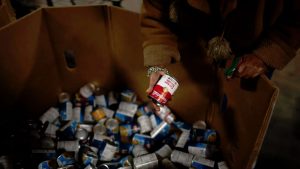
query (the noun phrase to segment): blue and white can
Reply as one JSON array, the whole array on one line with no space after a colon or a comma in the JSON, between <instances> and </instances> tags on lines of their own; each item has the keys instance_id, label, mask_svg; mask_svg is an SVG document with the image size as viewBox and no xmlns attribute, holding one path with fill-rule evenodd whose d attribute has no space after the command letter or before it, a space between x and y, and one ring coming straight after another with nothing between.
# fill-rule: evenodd
<instances>
[{"instance_id":1,"label":"blue and white can","mask_svg":"<svg viewBox=\"0 0 300 169\"><path fill-rule=\"evenodd\" d=\"M71 153L64 153L60 155L59 155L57 159L57 163L59 167L68 166L66 165L71 165L75 164L75 160Z\"/></svg>"},{"instance_id":2,"label":"blue and white can","mask_svg":"<svg viewBox=\"0 0 300 169\"><path fill-rule=\"evenodd\" d=\"M195 156L193 160L192 161L192 167L196 169L213 169L215 164L215 162L211 160L200 157Z\"/></svg>"}]
</instances>

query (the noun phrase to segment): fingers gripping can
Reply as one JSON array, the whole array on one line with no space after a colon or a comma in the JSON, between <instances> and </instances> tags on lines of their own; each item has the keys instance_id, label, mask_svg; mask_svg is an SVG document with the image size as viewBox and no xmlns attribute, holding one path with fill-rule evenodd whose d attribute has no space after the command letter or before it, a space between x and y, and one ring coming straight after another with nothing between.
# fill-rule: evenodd
<instances>
[{"instance_id":1,"label":"fingers gripping can","mask_svg":"<svg viewBox=\"0 0 300 169\"><path fill-rule=\"evenodd\" d=\"M166 74L162 76L153 88L153 89L149 95L150 98L159 105L165 105L171 98L174 93L177 89L179 85L176 79L169 75L166 75Z\"/></svg>"}]
</instances>

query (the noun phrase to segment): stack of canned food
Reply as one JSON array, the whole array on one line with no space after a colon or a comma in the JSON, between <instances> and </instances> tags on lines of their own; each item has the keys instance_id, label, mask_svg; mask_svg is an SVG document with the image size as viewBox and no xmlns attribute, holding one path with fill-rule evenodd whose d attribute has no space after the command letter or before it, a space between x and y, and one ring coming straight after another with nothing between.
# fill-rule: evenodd
<instances>
[{"instance_id":1,"label":"stack of canned food","mask_svg":"<svg viewBox=\"0 0 300 169\"><path fill-rule=\"evenodd\" d=\"M79 92L72 99L69 94L64 92L60 93L58 106L49 108L39 119L42 124L43 131L39 133L43 146L32 150L32 154L38 154L42 155L42 160L37 168L42 169L134 169L168 168L169 169L184 168L207 169L212 168L227 169L226 163L222 159L217 146L219 142L217 132L211 129L207 129L205 121L198 121L193 124L188 124L178 119L167 106L162 106L159 111L155 111L150 103L142 103L138 101L134 92L130 90L126 90L119 92L102 92L96 83L89 83L80 88Z\"/></svg>"}]
</instances>

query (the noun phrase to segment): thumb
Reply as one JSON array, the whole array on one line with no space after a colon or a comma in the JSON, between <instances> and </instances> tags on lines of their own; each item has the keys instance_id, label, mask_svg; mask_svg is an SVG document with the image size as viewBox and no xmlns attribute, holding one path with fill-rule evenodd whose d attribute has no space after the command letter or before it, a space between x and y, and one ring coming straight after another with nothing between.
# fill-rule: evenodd
<instances>
[{"instance_id":1,"label":"thumb","mask_svg":"<svg viewBox=\"0 0 300 169\"><path fill-rule=\"evenodd\" d=\"M154 86L154 84L149 84L149 86L146 91L146 93L148 93L149 94L152 90Z\"/></svg>"}]
</instances>

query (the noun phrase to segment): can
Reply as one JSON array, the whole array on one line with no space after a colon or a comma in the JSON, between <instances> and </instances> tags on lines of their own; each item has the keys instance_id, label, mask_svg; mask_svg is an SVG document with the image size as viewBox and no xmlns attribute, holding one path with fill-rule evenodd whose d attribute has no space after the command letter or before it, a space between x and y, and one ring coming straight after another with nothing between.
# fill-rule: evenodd
<instances>
[{"instance_id":1,"label":"can","mask_svg":"<svg viewBox=\"0 0 300 169\"><path fill-rule=\"evenodd\" d=\"M60 134L59 132L60 136L59 134L60 139L74 139L76 132L78 124L78 122L74 120L72 120L70 121L61 128L59 130Z\"/></svg>"},{"instance_id":2,"label":"can","mask_svg":"<svg viewBox=\"0 0 300 169\"><path fill-rule=\"evenodd\" d=\"M202 157L205 158L210 158L214 156L217 151L217 149L215 145L208 144L202 143L198 143L188 146L188 152L195 155L196 156Z\"/></svg>"},{"instance_id":3,"label":"can","mask_svg":"<svg viewBox=\"0 0 300 169\"><path fill-rule=\"evenodd\" d=\"M133 148L132 153L134 157L138 157L149 153L145 148L143 145L137 144L139 145L134 145Z\"/></svg>"},{"instance_id":4,"label":"can","mask_svg":"<svg viewBox=\"0 0 300 169\"><path fill-rule=\"evenodd\" d=\"M139 117L138 116L137 120L140 127L140 133L142 133L142 134L150 132L152 130L152 126L149 116L145 115L143 115Z\"/></svg>"},{"instance_id":5,"label":"can","mask_svg":"<svg viewBox=\"0 0 300 169\"><path fill-rule=\"evenodd\" d=\"M92 123L94 120L92 114L91 114L93 110L93 106L91 105L89 105L85 107L84 116L84 122L88 123Z\"/></svg>"},{"instance_id":6,"label":"can","mask_svg":"<svg viewBox=\"0 0 300 169\"><path fill-rule=\"evenodd\" d=\"M170 146L166 144L165 145L161 147L161 148L154 152L160 157L163 158L169 158L172 152L172 150Z\"/></svg>"},{"instance_id":7,"label":"can","mask_svg":"<svg viewBox=\"0 0 300 169\"><path fill-rule=\"evenodd\" d=\"M99 169L95 166L91 165L87 165L84 169Z\"/></svg>"},{"instance_id":8,"label":"can","mask_svg":"<svg viewBox=\"0 0 300 169\"><path fill-rule=\"evenodd\" d=\"M76 169L75 165L67 165L65 166L56 168L59 169Z\"/></svg>"},{"instance_id":9,"label":"can","mask_svg":"<svg viewBox=\"0 0 300 169\"><path fill-rule=\"evenodd\" d=\"M45 135L53 138L56 138L56 133L59 128L58 126L57 128L57 126L50 123L50 125L49 123L45 131Z\"/></svg>"},{"instance_id":10,"label":"can","mask_svg":"<svg viewBox=\"0 0 300 169\"><path fill-rule=\"evenodd\" d=\"M153 106L149 103L147 103L147 104L139 106L136 114L137 114L138 117L142 115L146 115L151 116L149 115L153 114L154 110Z\"/></svg>"},{"instance_id":11,"label":"can","mask_svg":"<svg viewBox=\"0 0 300 169\"><path fill-rule=\"evenodd\" d=\"M178 169L175 164L172 163L168 158L164 158L161 162L163 168L168 169Z\"/></svg>"},{"instance_id":12,"label":"can","mask_svg":"<svg viewBox=\"0 0 300 169\"><path fill-rule=\"evenodd\" d=\"M206 122L202 120L199 120L193 123L193 129L204 129L205 131L207 124L206 126Z\"/></svg>"},{"instance_id":13,"label":"can","mask_svg":"<svg viewBox=\"0 0 300 169\"><path fill-rule=\"evenodd\" d=\"M102 164L97 168L102 169L118 169L119 165L119 163L115 162L111 162L109 163L104 163Z\"/></svg>"},{"instance_id":14,"label":"can","mask_svg":"<svg viewBox=\"0 0 300 169\"><path fill-rule=\"evenodd\" d=\"M93 156L90 152L89 154L83 153L82 158L82 163L86 166L90 165L95 166L96 166L96 165L98 161L97 155L96 154L94 155Z\"/></svg>"},{"instance_id":15,"label":"can","mask_svg":"<svg viewBox=\"0 0 300 169\"><path fill-rule=\"evenodd\" d=\"M98 134L94 134L94 136L92 142L92 146L93 146L99 149L100 148L104 147L106 142L112 142L112 139L110 137L103 135Z\"/></svg>"},{"instance_id":16,"label":"can","mask_svg":"<svg viewBox=\"0 0 300 169\"><path fill-rule=\"evenodd\" d=\"M87 98L88 98L93 95L93 93L95 90L96 86L92 83L88 83L86 84L80 88L79 92L82 97Z\"/></svg>"},{"instance_id":17,"label":"can","mask_svg":"<svg viewBox=\"0 0 300 169\"><path fill-rule=\"evenodd\" d=\"M151 114L150 117L151 124L153 128L155 128L162 122L161 118L160 118L156 115L155 114Z\"/></svg>"},{"instance_id":18,"label":"can","mask_svg":"<svg viewBox=\"0 0 300 169\"><path fill-rule=\"evenodd\" d=\"M81 111L82 111L82 108L80 107L74 107L73 110L73 120L78 121L76 122L80 123L84 121L83 119L84 119L83 115Z\"/></svg>"},{"instance_id":19,"label":"can","mask_svg":"<svg viewBox=\"0 0 300 169\"><path fill-rule=\"evenodd\" d=\"M163 121L157 126L157 127L152 130L150 134L151 138L156 140L160 140L164 138L168 135L170 130L170 126L167 122Z\"/></svg>"},{"instance_id":20,"label":"can","mask_svg":"<svg viewBox=\"0 0 300 169\"><path fill-rule=\"evenodd\" d=\"M71 165L75 164L74 154L66 152L58 156L57 161L58 166L61 167L69 165Z\"/></svg>"},{"instance_id":21,"label":"can","mask_svg":"<svg viewBox=\"0 0 300 169\"><path fill-rule=\"evenodd\" d=\"M135 144L140 144L147 147L148 149L151 145L152 140L150 136L141 134L134 134L133 138L132 139L132 144L137 145Z\"/></svg>"},{"instance_id":22,"label":"can","mask_svg":"<svg viewBox=\"0 0 300 169\"><path fill-rule=\"evenodd\" d=\"M115 113L116 112L108 108L104 107L102 107L103 111L105 114L107 118L113 118L113 117Z\"/></svg>"},{"instance_id":23,"label":"can","mask_svg":"<svg viewBox=\"0 0 300 169\"><path fill-rule=\"evenodd\" d=\"M93 127L93 131L95 135L106 135L106 130L107 130L104 124L100 123L98 123Z\"/></svg>"},{"instance_id":24,"label":"can","mask_svg":"<svg viewBox=\"0 0 300 169\"><path fill-rule=\"evenodd\" d=\"M78 128L75 135L75 138L81 141L87 140L88 138L88 131L82 128Z\"/></svg>"},{"instance_id":25,"label":"can","mask_svg":"<svg viewBox=\"0 0 300 169\"><path fill-rule=\"evenodd\" d=\"M137 104L130 102L121 101L119 104L119 105L118 109L121 110L127 111L133 113L131 114L135 114L137 112L138 106Z\"/></svg>"},{"instance_id":26,"label":"can","mask_svg":"<svg viewBox=\"0 0 300 169\"><path fill-rule=\"evenodd\" d=\"M203 142L207 143L214 144L217 142L217 132L215 130L209 129L203 129L193 128L191 134L192 142L196 143Z\"/></svg>"},{"instance_id":27,"label":"can","mask_svg":"<svg viewBox=\"0 0 300 169\"><path fill-rule=\"evenodd\" d=\"M193 157L194 155L187 153L176 150L173 150L172 154L171 152L171 161L177 163L181 164L186 167L190 167L192 163Z\"/></svg>"},{"instance_id":28,"label":"can","mask_svg":"<svg viewBox=\"0 0 300 169\"><path fill-rule=\"evenodd\" d=\"M106 116L105 112L104 112L103 108L98 108L91 113L94 120L97 121L98 121L105 118Z\"/></svg>"},{"instance_id":29,"label":"can","mask_svg":"<svg viewBox=\"0 0 300 169\"><path fill-rule=\"evenodd\" d=\"M131 154L132 153L133 145L129 143L125 143L121 142L119 149L120 154L125 155Z\"/></svg>"},{"instance_id":30,"label":"can","mask_svg":"<svg viewBox=\"0 0 300 169\"><path fill-rule=\"evenodd\" d=\"M132 122L134 118L135 114L135 112L131 112L126 110L122 110L118 109L116 112L115 118L119 120L119 121L124 123L127 122Z\"/></svg>"},{"instance_id":31,"label":"can","mask_svg":"<svg viewBox=\"0 0 300 169\"><path fill-rule=\"evenodd\" d=\"M106 120L105 125L107 129L107 130L108 133L107 133L110 137L110 135L114 135L119 133L119 123L116 119L112 118L110 118Z\"/></svg>"},{"instance_id":32,"label":"can","mask_svg":"<svg viewBox=\"0 0 300 169\"><path fill-rule=\"evenodd\" d=\"M213 169L215 164L215 162L211 160L200 157L195 156L193 160L192 161L192 167L196 169Z\"/></svg>"},{"instance_id":33,"label":"can","mask_svg":"<svg viewBox=\"0 0 300 169\"><path fill-rule=\"evenodd\" d=\"M57 149L64 149L66 151L74 152L78 152L78 151L80 147L79 142L78 140L75 140L71 141L58 141L57 144Z\"/></svg>"},{"instance_id":34,"label":"can","mask_svg":"<svg viewBox=\"0 0 300 169\"><path fill-rule=\"evenodd\" d=\"M106 98L104 94L100 95L96 95L95 97L95 100L96 106L101 107L107 107L107 103Z\"/></svg>"},{"instance_id":35,"label":"can","mask_svg":"<svg viewBox=\"0 0 300 169\"><path fill-rule=\"evenodd\" d=\"M120 167L117 169L133 169L132 166L126 166L124 167Z\"/></svg>"},{"instance_id":36,"label":"can","mask_svg":"<svg viewBox=\"0 0 300 169\"><path fill-rule=\"evenodd\" d=\"M93 129L93 125L91 124L81 124L77 125L80 126L78 127L84 129L90 133L91 133Z\"/></svg>"},{"instance_id":37,"label":"can","mask_svg":"<svg viewBox=\"0 0 300 169\"><path fill-rule=\"evenodd\" d=\"M224 161L219 162L217 163L218 167L218 169L229 169L229 168L226 162Z\"/></svg>"},{"instance_id":38,"label":"can","mask_svg":"<svg viewBox=\"0 0 300 169\"><path fill-rule=\"evenodd\" d=\"M135 157L133 160L134 168L137 169L153 169L158 167L158 159L156 155L154 154L156 153L150 153L152 154L147 154L139 157Z\"/></svg>"},{"instance_id":39,"label":"can","mask_svg":"<svg viewBox=\"0 0 300 169\"><path fill-rule=\"evenodd\" d=\"M185 148L185 146L186 146L188 141L190 137L190 131L186 130L188 131L183 131L180 136L179 139L176 144L176 147L181 148Z\"/></svg>"},{"instance_id":40,"label":"can","mask_svg":"<svg viewBox=\"0 0 300 169\"><path fill-rule=\"evenodd\" d=\"M175 116L167 106L163 106L159 108L161 109L155 113L163 120L170 124L174 122L175 118Z\"/></svg>"},{"instance_id":41,"label":"can","mask_svg":"<svg viewBox=\"0 0 300 169\"><path fill-rule=\"evenodd\" d=\"M126 89L128 90L125 90L121 92L121 100L124 101L131 102L135 102L136 100L136 95L132 90Z\"/></svg>"},{"instance_id":42,"label":"can","mask_svg":"<svg viewBox=\"0 0 300 169\"><path fill-rule=\"evenodd\" d=\"M118 148L115 146L109 143L106 143L103 149L99 149L98 153L99 157L100 160L103 161L111 161L114 157L115 153L117 153Z\"/></svg>"},{"instance_id":43,"label":"can","mask_svg":"<svg viewBox=\"0 0 300 169\"><path fill-rule=\"evenodd\" d=\"M111 90L108 94L108 107L114 110L116 110L117 109L118 101L116 97L114 92L112 91Z\"/></svg>"},{"instance_id":44,"label":"can","mask_svg":"<svg viewBox=\"0 0 300 169\"><path fill-rule=\"evenodd\" d=\"M179 85L175 78L174 78L169 75L166 74L162 76L153 88L154 89L150 92L149 97L157 104L161 106L161 105L165 105L169 100L171 100L172 95L174 95L174 94L177 89Z\"/></svg>"},{"instance_id":45,"label":"can","mask_svg":"<svg viewBox=\"0 0 300 169\"><path fill-rule=\"evenodd\" d=\"M59 94L58 98L60 105L59 103L59 107L60 119L63 121L68 121L72 119L73 111L73 106L70 100L70 95L68 93L64 92L63 92Z\"/></svg>"},{"instance_id":46,"label":"can","mask_svg":"<svg viewBox=\"0 0 300 169\"><path fill-rule=\"evenodd\" d=\"M43 124L48 121L50 123L54 122L59 116L59 113L57 109L53 107L49 108L40 118L40 120Z\"/></svg>"},{"instance_id":47,"label":"can","mask_svg":"<svg viewBox=\"0 0 300 169\"><path fill-rule=\"evenodd\" d=\"M64 103L70 101L70 95L66 92L61 92L58 96L59 103Z\"/></svg>"},{"instance_id":48,"label":"can","mask_svg":"<svg viewBox=\"0 0 300 169\"><path fill-rule=\"evenodd\" d=\"M38 169L53 169L57 168L57 165L55 160L49 160L41 162L38 166Z\"/></svg>"},{"instance_id":49,"label":"can","mask_svg":"<svg viewBox=\"0 0 300 169\"><path fill-rule=\"evenodd\" d=\"M126 156L121 159L120 160L119 162L120 166L125 167L130 166L131 168L133 161L133 159L131 155L127 155L129 156Z\"/></svg>"},{"instance_id":50,"label":"can","mask_svg":"<svg viewBox=\"0 0 300 169\"><path fill-rule=\"evenodd\" d=\"M185 131L193 129L191 128L193 127L189 124L185 122L177 120L178 121L175 121L173 122L174 126L182 131Z\"/></svg>"},{"instance_id":51,"label":"can","mask_svg":"<svg viewBox=\"0 0 300 169\"><path fill-rule=\"evenodd\" d=\"M139 131L139 127L137 125L131 124L123 124L121 125L120 125L119 129L120 131L121 141L127 143L129 143L132 135L138 132Z\"/></svg>"}]
</instances>

